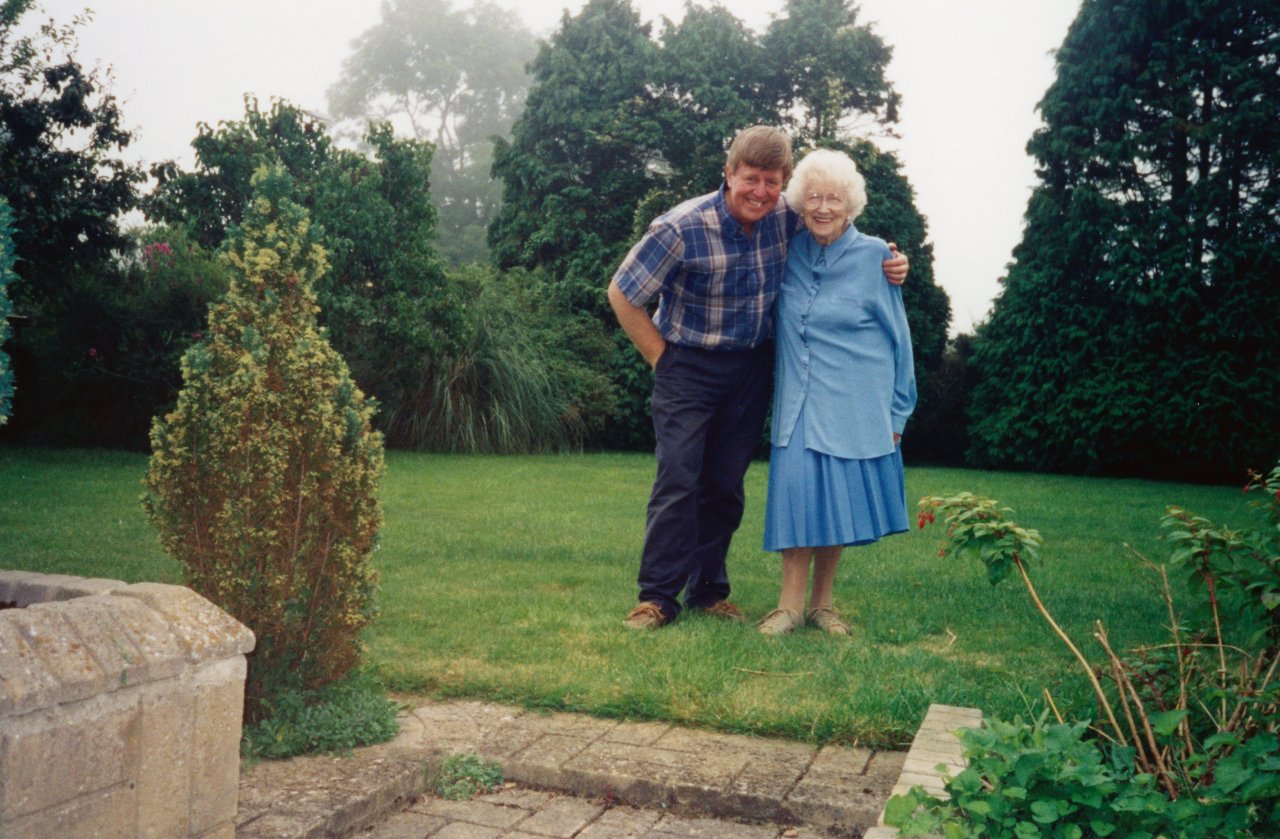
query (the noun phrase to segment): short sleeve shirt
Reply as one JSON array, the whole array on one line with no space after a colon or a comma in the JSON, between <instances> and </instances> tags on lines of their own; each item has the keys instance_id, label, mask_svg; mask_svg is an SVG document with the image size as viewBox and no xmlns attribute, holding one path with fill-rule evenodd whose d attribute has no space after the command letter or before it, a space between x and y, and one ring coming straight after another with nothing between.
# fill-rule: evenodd
<instances>
[{"instance_id":1,"label":"short sleeve shirt","mask_svg":"<svg viewBox=\"0 0 1280 839\"><path fill-rule=\"evenodd\" d=\"M679 345L722 350L751 349L773 338L773 307L784 269L788 239L803 227L798 215L790 210L782 198L772 212L756 223L750 235L728 212L723 184L720 190L683 203L654 220L643 238L630 251L612 278L633 306L645 307L656 297L659 303L653 321L666 341Z\"/></svg>"}]
</instances>

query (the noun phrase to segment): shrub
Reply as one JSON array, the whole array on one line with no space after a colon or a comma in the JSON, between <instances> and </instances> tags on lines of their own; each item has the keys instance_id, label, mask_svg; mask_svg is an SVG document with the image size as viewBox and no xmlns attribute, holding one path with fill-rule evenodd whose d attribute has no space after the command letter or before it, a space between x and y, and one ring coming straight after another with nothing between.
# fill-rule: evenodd
<instances>
[{"instance_id":1,"label":"shrub","mask_svg":"<svg viewBox=\"0 0 1280 839\"><path fill-rule=\"evenodd\" d=\"M182 358L183 385L175 410L154 423L144 505L166 551L182 562L189 584L250 627L258 637L246 685L246 719L258 721L267 698L294 689L311 690L344 677L360 662L359 631L373 618L375 577L370 561L382 515L376 492L383 465L382 437L370 428L372 409L352 381L346 365L317 328L313 281L325 268L324 251L311 240L306 212L291 199L291 181L280 167L262 168L254 178L256 197L227 257L233 273L227 297L211 309L206 334Z\"/></svg>"},{"instance_id":2,"label":"shrub","mask_svg":"<svg viewBox=\"0 0 1280 839\"><path fill-rule=\"evenodd\" d=\"M1087 723L1049 722L1048 711L1034 722L989 720L984 728L959 732L970 766L946 782L951 801L936 800L918 787L890 801L885 820L910 835L939 832L946 837L1129 836L1244 837L1277 835L1280 830L1280 522L1280 468L1265 476L1252 472L1245 490L1261 497L1252 504L1262 511L1263 526L1242 533L1222 528L1179 507L1169 507L1163 523L1172 547L1169 566L1189 575L1197 601L1187 615L1179 616L1170 592L1167 568L1138 558L1158 576L1169 616L1169 644L1120 653L1114 650L1101 622L1093 633L1103 653L1103 664L1093 666L1042 605L1026 567L1040 545L1039 533L1019 527L1008 509L966 493L950 498L921 499L919 526L945 515L949 542L939 554L975 553L984 561L993 585L1016 569L1039 611L1080 662L1093 687L1101 714L1090 738ZM1045 692L1048 709L1059 715L1051 696Z\"/></svg>"}]
</instances>

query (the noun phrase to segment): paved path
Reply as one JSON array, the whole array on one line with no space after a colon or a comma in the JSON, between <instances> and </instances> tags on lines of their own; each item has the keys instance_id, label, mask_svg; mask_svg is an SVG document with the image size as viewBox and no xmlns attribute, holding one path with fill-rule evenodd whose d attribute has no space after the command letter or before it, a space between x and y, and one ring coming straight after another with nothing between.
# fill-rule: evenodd
<instances>
[{"instance_id":1,"label":"paved path","mask_svg":"<svg viewBox=\"0 0 1280 839\"><path fill-rule=\"evenodd\" d=\"M857 837L872 829L908 762L908 754L838 746L818 748L791 742L692 730L666 724L617 722L559 713L547 714L480 702L437 702L401 715L401 734L391 743L359 749L345 757L310 757L260 764L242 773L237 839L313 839L354 836L376 839L488 839L492 837L742 837L746 839ZM468 802L449 802L424 793L440 762L449 755L472 753L500 763L509 784L494 794ZM966 709L949 709L963 714L937 717L932 709L925 727L953 728L979 718Z\"/></svg>"}]
</instances>

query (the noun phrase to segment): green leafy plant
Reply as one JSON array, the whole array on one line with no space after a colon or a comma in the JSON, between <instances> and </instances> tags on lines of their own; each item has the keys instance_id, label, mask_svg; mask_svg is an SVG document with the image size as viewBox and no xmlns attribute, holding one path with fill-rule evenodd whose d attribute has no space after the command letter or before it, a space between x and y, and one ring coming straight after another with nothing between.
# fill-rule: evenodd
<instances>
[{"instance_id":1,"label":"green leafy plant","mask_svg":"<svg viewBox=\"0 0 1280 839\"><path fill-rule=\"evenodd\" d=\"M165 550L183 564L188 584L250 627L257 636L246 682L246 719L251 723L264 717L267 699L294 690L309 691L343 678L360 663L360 631L373 618L376 575L370 563L382 517L377 488L383 469L382 438L369 426L373 411L317 325L313 281L325 271L325 254L311 239L306 211L292 199L292 180L279 166L260 169L254 180L256 195L228 258L233 274L227 296L210 310L207 334L182 358L183 385L175 410L153 424L151 457L143 503Z\"/></svg>"},{"instance_id":2,"label":"green leafy plant","mask_svg":"<svg viewBox=\"0 0 1280 839\"><path fill-rule=\"evenodd\" d=\"M498 763L486 761L474 754L464 755L452 755L444 760L437 776L434 788L437 794L444 798L452 800L468 800L479 794L491 792L503 782L503 773Z\"/></svg>"},{"instance_id":3,"label":"green leafy plant","mask_svg":"<svg viewBox=\"0 0 1280 839\"><path fill-rule=\"evenodd\" d=\"M1188 618L1179 618L1171 593L1166 569L1137 556L1158 577L1169 617L1170 643L1117 653L1100 621L1093 633L1104 655L1104 664L1093 666L1046 610L1030 578L1025 561L1038 555L1039 533L1018 527L1009 509L967 493L948 498L926 497L919 504L921 528L944 515L949 539L939 555L977 554L994 585L1016 568L1038 610L1081 664L1097 698L1100 720L1088 738L1089 724L1063 721L1048 691L1044 698L1058 721L1050 723L1047 711L1035 722L990 720L984 728L959 732L969 767L947 781L950 802L937 800L919 788L892 800L885 820L910 835L938 832L947 837L1234 836L1272 836L1280 827L1280 689L1276 679L1280 658L1280 465L1265 476L1252 471L1245 490L1262 496L1251 505L1262 511L1264 527L1243 533L1222 528L1179 507L1169 507L1163 521L1172 549L1169 564L1188 573L1200 600Z\"/></svg>"},{"instance_id":4,"label":"green leafy plant","mask_svg":"<svg viewBox=\"0 0 1280 839\"><path fill-rule=\"evenodd\" d=\"M315 691L290 690L264 700L265 718L243 729L240 755L246 760L279 759L310 753L346 753L355 747L389 741L399 732L397 716L400 706L387 698L382 684L360 670L345 679Z\"/></svg>"}]
</instances>

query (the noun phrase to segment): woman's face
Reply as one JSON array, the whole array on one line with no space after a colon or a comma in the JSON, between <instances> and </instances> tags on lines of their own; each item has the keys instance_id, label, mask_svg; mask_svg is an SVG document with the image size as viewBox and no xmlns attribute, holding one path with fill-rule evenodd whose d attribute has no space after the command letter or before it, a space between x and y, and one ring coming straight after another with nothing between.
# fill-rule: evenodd
<instances>
[{"instance_id":1,"label":"woman's face","mask_svg":"<svg viewBox=\"0 0 1280 839\"><path fill-rule=\"evenodd\" d=\"M848 216L849 210L842 191L830 182L815 180L809 184L804 193L803 217L810 232L819 243L824 245L829 244L840 236L848 225Z\"/></svg>"}]
</instances>

